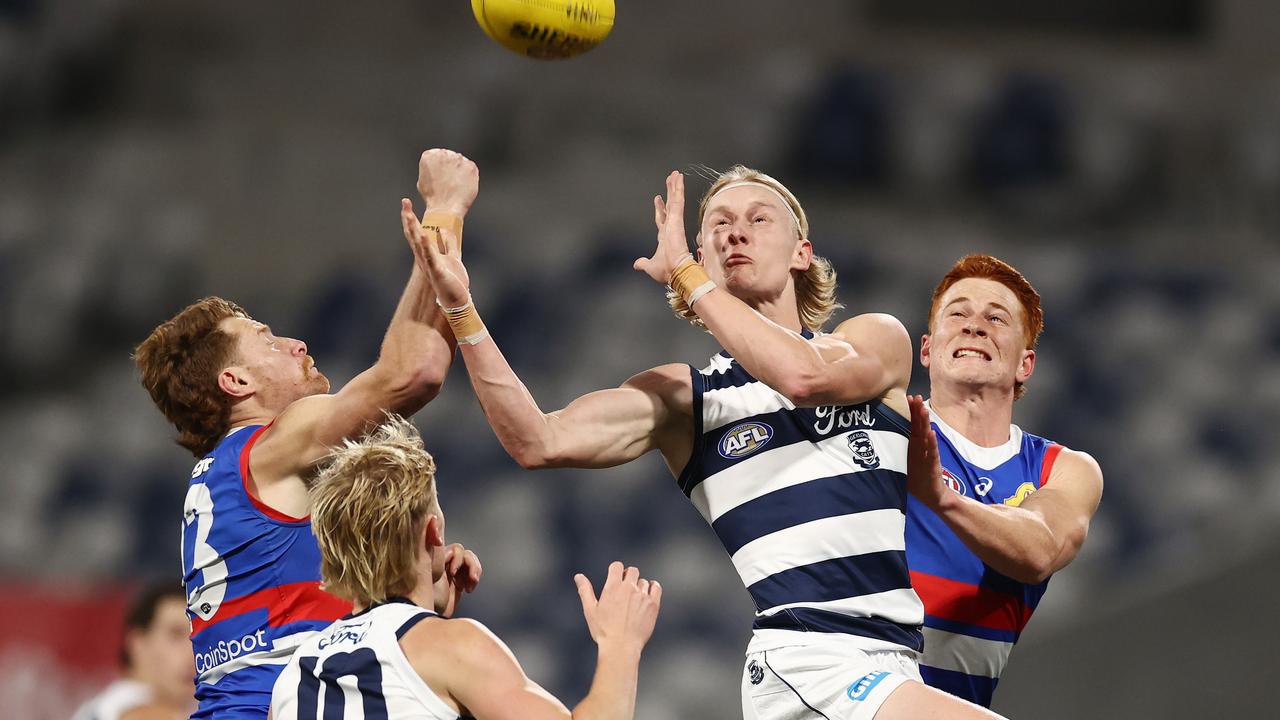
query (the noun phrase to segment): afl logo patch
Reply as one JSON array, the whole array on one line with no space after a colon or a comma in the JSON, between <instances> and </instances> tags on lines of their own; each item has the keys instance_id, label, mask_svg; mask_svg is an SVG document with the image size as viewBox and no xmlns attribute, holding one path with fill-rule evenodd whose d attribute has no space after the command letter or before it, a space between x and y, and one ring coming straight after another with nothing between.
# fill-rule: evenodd
<instances>
[{"instance_id":1,"label":"afl logo patch","mask_svg":"<svg viewBox=\"0 0 1280 720\"><path fill-rule=\"evenodd\" d=\"M945 468L943 470L943 482L953 491L961 495L967 495L964 483L959 480L955 475Z\"/></svg>"},{"instance_id":2,"label":"afl logo patch","mask_svg":"<svg viewBox=\"0 0 1280 720\"><path fill-rule=\"evenodd\" d=\"M749 455L757 451L769 442L773 435L773 429L766 424L758 422L746 422L731 428L723 437L718 448L720 454L727 459L738 459Z\"/></svg>"}]
</instances>

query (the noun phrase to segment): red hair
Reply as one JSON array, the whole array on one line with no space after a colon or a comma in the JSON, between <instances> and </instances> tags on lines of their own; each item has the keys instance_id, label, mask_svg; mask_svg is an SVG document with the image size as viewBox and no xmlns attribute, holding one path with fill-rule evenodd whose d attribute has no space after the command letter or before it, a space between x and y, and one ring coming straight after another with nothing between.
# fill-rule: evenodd
<instances>
[{"instance_id":1,"label":"red hair","mask_svg":"<svg viewBox=\"0 0 1280 720\"><path fill-rule=\"evenodd\" d=\"M234 303L217 297L207 297L189 306L155 329L135 350L134 359L144 385L158 408L179 432L177 442L198 458L211 451L228 427L232 399L219 388L217 378L221 369L231 362L235 353L235 338L218 327L221 321L230 317L248 317L244 310Z\"/></svg>"},{"instance_id":2,"label":"red hair","mask_svg":"<svg viewBox=\"0 0 1280 720\"><path fill-rule=\"evenodd\" d=\"M942 297L950 287L962 279L973 278L995 281L1007 287L1020 302L1023 314L1025 349L1034 349L1043 329L1044 319L1040 295L1018 270L994 256L983 254L971 254L963 257L952 266L933 292L928 321L929 333L933 332L934 320ZM1015 385L1015 398L1021 397L1025 390L1024 384L1018 381Z\"/></svg>"}]
</instances>

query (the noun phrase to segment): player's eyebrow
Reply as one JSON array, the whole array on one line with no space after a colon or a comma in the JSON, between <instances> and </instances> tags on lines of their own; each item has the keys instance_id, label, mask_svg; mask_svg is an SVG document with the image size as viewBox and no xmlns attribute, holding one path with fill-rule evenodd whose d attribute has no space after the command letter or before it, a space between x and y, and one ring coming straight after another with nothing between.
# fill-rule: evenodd
<instances>
[{"instance_id":1,"label":"player's eyebrow","mask_svg":"<svg viewBox=\"0 0 1280 720\"><path fill-rule=\"evenodd\" d=\"M999 302L989 302L988 306L1002 311L1012 316L1013 312ZM962 296L954 299L946 304L942 309L948 308L957 303L966 302L971 302L970 298Z\"/></svg>"},{"instance_id":2,"label":"player's eyebrow","mask_svg":"<svg viewBox=\"0 0 1280 720\"><path fill-rule=\"evenodd\" d=\"M750 212L760 207L771 210L777 211L781 210L776 205L766 200L753 200L747 207L746 212ZM706 214L708 216L718 213L732 216L734 213L728 209L725 205L721 204L709 209Z\"/></svg>"}]
</instances>

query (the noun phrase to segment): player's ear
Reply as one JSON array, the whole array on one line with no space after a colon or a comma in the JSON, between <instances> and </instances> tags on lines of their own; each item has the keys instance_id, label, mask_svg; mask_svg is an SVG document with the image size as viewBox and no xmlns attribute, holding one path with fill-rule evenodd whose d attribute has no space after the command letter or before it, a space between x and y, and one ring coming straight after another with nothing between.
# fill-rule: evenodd
<instances>
[{"instance_id":1,"label":"player's ear","mask_svg":"<svg viewBox=\"0 0 1280 720\"><path fill-rule=\"evenodd\" d=\"M920 362L924 368L929 368L930 335L925 334L921 336L919 356Z\"/></svg>"},{"instance_id":2,"label":"player's ear","mask_svg":"<svg viewBox=\"0 0 1280 720\"><path fill-rule=\"evenodd\" d=\"M220 371L217 379L219 388L234 399L239 399L252 395L255 391L251 377L244 368L237 366L228 366Z\"/></svg>"},{"instance_id":3,"label":"player's ear","mask_svg":"<svg viewBox=\"0 0 1280 720\"><path fill-rule=\"evenodd\" d=\"M439 515L432 513L428 518L424 530L424 549L429 550L434 547L444 547L443 523Z\"/></svg>"},{"instance_id":4,"label":"player's ear","mask_svg":"<svg viewBox=\"0 0 1280 720\"><path fill-rule=\"evenodd\" d=\"M813 256L813 250L811 241L807 238L800 238L796 246L791 265L791 270L803 272L808 270L812 262Z\"/></svg>"},{"instance_id":5,"label":"player's ear","mask_svg":"<svg viewBox=\"0 0 1280 720\"><path fill-rule=\"evenodd\" d=\"M1024 383L1033 375L1036 354L1034 350L1027 349L1022 351L1022 357L1017 371L1015 375L1015 380L1020 383Z\"/></svg>"}]
</instances>

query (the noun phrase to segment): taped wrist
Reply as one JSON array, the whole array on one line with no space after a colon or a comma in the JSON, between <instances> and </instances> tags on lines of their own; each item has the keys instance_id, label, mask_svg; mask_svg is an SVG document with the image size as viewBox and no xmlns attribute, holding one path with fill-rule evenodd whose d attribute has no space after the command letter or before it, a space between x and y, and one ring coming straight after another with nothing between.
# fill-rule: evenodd
<instances>
[{"instance_id":1,"label":"taped wrist","mask_svg":"<svg viewBox=\"0 0 1280 720\"><path fill-rule=\"evenodd\" d=\"M444 229L450 230L455 238L460 251L462 241L464 220L460 217L446 212L426 212L422 220L422 227L429 232L434 233L438 238L443 236L439 230Z\"/></svg>"},{"instance_id":2,"label":"taped wrist","mask_svg":"<svg viewBox=\"0 0 1280 720\"><path fill-rule=\"evenodd\" d=\"M678 265L671 275L670 286L685 302L691 308L695 302L708 292L716 287L707 274L704 268L695 261L692 256L688 256L685 260Z\"/></svg>"},{"instance_id":3,"label":"taped wrist","mask_svg":"<svg viewBox=\"0 0 1280 720\"><path fill-rule=\"evenodd\" d=\"M436 300L458 343L472 345L478 344L490 334L479 316L476 308L469 296L467 301L464 305L452 308L446 307Z\"/></svg>"}]
</instances>

